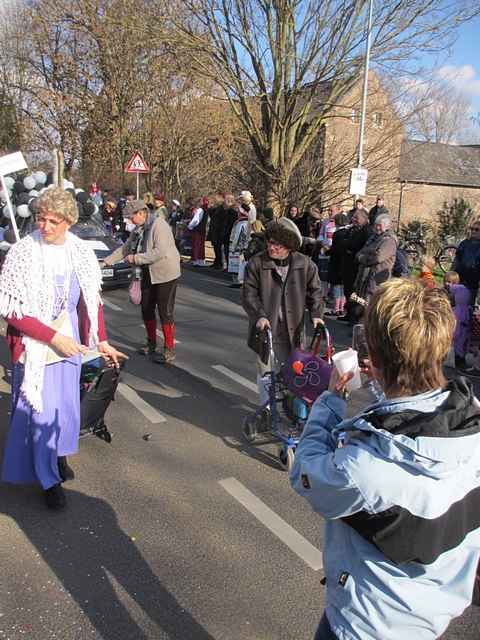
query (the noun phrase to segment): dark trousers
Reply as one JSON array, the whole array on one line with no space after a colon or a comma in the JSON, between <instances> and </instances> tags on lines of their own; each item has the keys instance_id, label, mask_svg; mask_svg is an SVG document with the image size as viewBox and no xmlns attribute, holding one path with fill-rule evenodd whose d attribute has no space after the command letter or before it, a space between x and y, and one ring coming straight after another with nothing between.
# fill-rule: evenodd
<instances>
[{"instance_id":1,"label":"dark trousers","mask_svg":"<svg viewBox=\"0 0 480 640\"><path fill-rule=\"evenodd\" d=\"M324 613L318 627L315 635L314 640L338 640L337 636L333 632L330 626L328 619Z\"/></svg>"},{"instance_id":2,"label":"dark trousers","mask_svg":"<svg viewBox=\"0 0 480 640\"><path fill-rule=\"evenodd\" d=\"M223 264L223 243L222 239L214 238L212 241L214 251L215 255L214 265L217 266L222 266Z\"/></svg>"},{"instance_id":3,"label":"dark trousers","mask_svg":"<svg viewBox=\"0 0 480 640\"><path fill-rule=\"evenodd\" d=\"M175 301L178 279L163 283L155 284L148 286L144 286L144 282L142 282L142 291L141 308L143 321L151 321L156 319L155 313L157 308L162 325L166 324L170 324L174 322L174 311Z\"/></svg>"}]
</instances>

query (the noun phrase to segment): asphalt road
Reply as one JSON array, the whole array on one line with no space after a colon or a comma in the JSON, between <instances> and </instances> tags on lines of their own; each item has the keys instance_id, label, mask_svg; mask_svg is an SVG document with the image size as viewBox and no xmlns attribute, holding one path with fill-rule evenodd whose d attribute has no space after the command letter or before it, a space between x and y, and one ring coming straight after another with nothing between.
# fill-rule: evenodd
<instances>
[{"instance_id":1,"label":"asphalt road","mask_svg":"<svg viewBox=\"0 0 480 640\"><path fill-rule=\"evenodd\" d=\"M241 419L256 406L254 357L246 347L246 320L239 303L240 291L228 288L226 278L207 269L185 269L177 300L178 357L173 366L162 367L133 352L144 339L139 310L128 303L125 290L105 292L106 318L111 340L131 355L118 394L106 417L114 436L110 445L92 436L81 440L80 454L70 460L77 478L66 486L70 508L61 514L47 512L38 489L0 486L0 640L100 639L109 640L306 640L312 638L324 603L321 562L323 527L321 519L291 490L286 473L279 468L276 443L267 441L253 446L241 441ZM444 638L450 640L479 640L480 610L471 609L453 623ZM9 402L7 347L1 343L0 360L4 368L0 381L0 450L7 430ZM349 331L334 320L330 325L338 347L347 344Z\"/></svg>"}]
</instances>

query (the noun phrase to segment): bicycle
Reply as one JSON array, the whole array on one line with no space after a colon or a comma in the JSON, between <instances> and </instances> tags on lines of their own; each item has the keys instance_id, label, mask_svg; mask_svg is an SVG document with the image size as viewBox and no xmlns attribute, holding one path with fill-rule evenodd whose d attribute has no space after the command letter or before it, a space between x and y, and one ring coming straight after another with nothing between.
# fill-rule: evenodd
<instances>
[{"instance_id":1,"label":"bicycle","mask_svg":"<svg viewBox=\"0 0 480 640\"><path fill-rule=\"evenodd\" d=\"M425 243L423 234L421 232L413 233L406 233L403 241L400 246L407 256L408 263L410 267L420 267L423 259L427 253L427 248ZM450 241L440 247L433 257L440 270L445 273L451 269L456 254L457 244L449 239Z\"/></svg>"}]
</instances>

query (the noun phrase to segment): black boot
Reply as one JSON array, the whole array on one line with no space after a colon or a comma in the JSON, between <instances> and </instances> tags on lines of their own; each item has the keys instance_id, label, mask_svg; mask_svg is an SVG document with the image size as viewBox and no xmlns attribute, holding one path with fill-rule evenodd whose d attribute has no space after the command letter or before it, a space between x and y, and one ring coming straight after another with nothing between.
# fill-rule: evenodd
<instances>
[{"instance_id":1,"label":"black boot","mask_svg":"<svg viewBox=\"0 0 480 640\"><path fill-rule=\"evenodd\" d=\"M57 484L44 491L45 498L47 507L53 510L60 510L66 508L66 497L61 484Z\"/></svg>"},{"instance_id":2,"label":"black boot","mask_svg":"<svg viewBox=\"0 0 480 640\"><path fill-rule=\"evenodd\" d=\"M69 480L74 480L75 476L73 469L68 465L67 458L64 456L58 456L58 466L59 474L63 483Z\"/></svg>"},{"instance_id":3,"label":"black boot","mask_svg":"<svg viewBox=\"0 0 480 640\"><path fill-rule=\"evenodd\" d=\"M466 362L465 357L460 357L462 356L455 355L455 368L460 370L464 370L466 367Z\"/></svg>"}]
</instances>

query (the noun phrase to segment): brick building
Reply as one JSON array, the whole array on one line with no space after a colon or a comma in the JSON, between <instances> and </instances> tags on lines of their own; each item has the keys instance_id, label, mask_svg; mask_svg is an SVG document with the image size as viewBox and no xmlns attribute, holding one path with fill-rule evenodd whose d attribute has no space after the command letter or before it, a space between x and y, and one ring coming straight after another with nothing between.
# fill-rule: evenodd
<instances>
[{"instance_id":1,"label":"brick building","mask_svg":"<svg viewBox=\"0 0 480 640\"><path fill-rule=\"evenodd\" d=\"M400 191L397 214L403 222L416 219L434 219L436 212L441 209L445 201L450 202L455 198L464 198L480 214L480 145L451 145L404 140L401 147L399 174Z\"/></svg>"},{"instance_id":2,"label":"brick building","mask_svg":"<svg viewBox=\"0 0 480 640\"><path fill-rule=\"evenodd\" d=\"M455 198L465 198L480 214L480 145L449 145L409 140L406 136L404 124L397 114L386 92L374 72L370 72L364 147L364 165L369 171L366 195L364 199L368 208L374 205L377 194L384 195L386 205L395 221L399 219L403 223L416 219L435 220L436 212L441 209L445 201L450 202ZM333 106L322 128L320 139L322 146L321 153L316 156L322 158L324 179L320 204L329 204L334 201L350 205L352 198L348 192L348 181L351 168L356 166L359 135L362 89L360 80L352 91L342 99L341 104Z\"/></svg>"}]
</instances>

